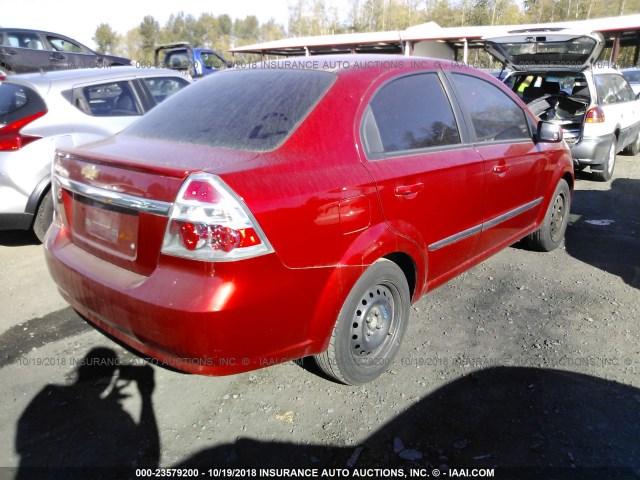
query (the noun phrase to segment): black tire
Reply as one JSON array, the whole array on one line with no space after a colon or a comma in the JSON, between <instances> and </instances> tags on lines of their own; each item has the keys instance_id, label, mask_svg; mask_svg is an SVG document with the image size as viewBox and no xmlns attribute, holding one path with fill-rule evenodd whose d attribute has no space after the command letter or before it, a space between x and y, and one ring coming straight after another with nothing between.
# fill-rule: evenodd
<instances>
[{"instance_id":1,"label":"black tire","mask_svg":"<svg viewBox=\"0 0 640 480\"><path fill-rule=\"evenodd\" d=\"M625 154L634 156L640 153L640 131L636 136L632 143L625 147L624 152Z\"/></svg>"},{"instance_id":2,"label":"black tire","mask_svg":"<svg viewBox=\"0 0 640 480\"><path fill-rule=\"evenodd\" d=\"M359 385L375 380L387 369L400 349L407 327L410 309L410 294L407 280L402 270L390 260L380 259L369 267L358 280L347 297L338 316L327 351L315 356L316 363L323 372L337 381L349 385Z\"/></svg>"},{"instance_id":3,"label":"black tire","mask_svg":"<svg viewBox=\"0 0 640 480\"><path fill-rule=\"evenodd\" d=\"M527 244L532 250L548 252L554 250L562 243L568 222L571 198L571 193L567 182L562 178L558 183L553 196L547 210L543 221L539 229L531 234L527 238Z\"/></svg>"},{"instance_id":4,"label":"black tire","mask_svg":"<svg viewBox=\"0 0 640 480\"><path fill-rule=\"evenodd\" d=\"M617 143L615 137L608 151L606 154L602 165L598 166L595 172L592 166L593 177L599 181L609 181L612 177L615 166L615 162L617 150Z\"/></svg>"},{"instance_id":5,"label":"black tire","mask_svg":"<svg viewBox=\"0 0 640 480\"><path fill-rule=\"evenodd\" d=\"M36 236L40 242L44 243L44 240L46 233L51 225L53 220L53 203L51 191L49 189L42 199L37 210L32 228Z\"/></svg>"}]
</instances>

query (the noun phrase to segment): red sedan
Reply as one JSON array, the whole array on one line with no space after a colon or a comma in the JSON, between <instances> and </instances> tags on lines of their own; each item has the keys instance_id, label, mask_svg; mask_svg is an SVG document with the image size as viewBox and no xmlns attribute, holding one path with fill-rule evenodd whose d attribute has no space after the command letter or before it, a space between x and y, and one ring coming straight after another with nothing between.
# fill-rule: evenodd
<instances>
[{"instance_id":1,"label":"red sedan","mask_svg":"<svg viewBox=\"0 0 640 480\"><path fill-rule=\"evenodd\" d=\"M560 127L538 121L512 92L484 73L450 62L391 56L356 55L317 57L266 63L256 68L238 68L213 75L176 94L118 135L86 147L58 152L54 165L55 219L46 241L48 267L63 296L89 322L142 353L188 372L215 375L236 373L313 355L323 371L340 382L360 385L383 374L398 351L407 327L411 302L498 251L525 237L533 248L549 252L562 242L568 217L573 181L572 160Z\"/></svg>"}]
</instances>

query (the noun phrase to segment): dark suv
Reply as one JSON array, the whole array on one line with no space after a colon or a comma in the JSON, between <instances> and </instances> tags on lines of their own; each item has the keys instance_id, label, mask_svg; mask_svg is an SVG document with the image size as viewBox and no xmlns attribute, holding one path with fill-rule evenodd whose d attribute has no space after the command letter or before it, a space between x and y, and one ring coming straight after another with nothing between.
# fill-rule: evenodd
<instances>
[{"instance_id":1,"label":"dark suv","mask_svg":"<svg viewBox=\"0 0 640 480\"><path fill-rule=\"evenodd\" d=\"M5 28L0 28L0 75L15 73L24 73L53 70L62 70L78 68L103 68L121 65L131 65L131 60L121 57L99 54L78 42L67 37L54 33L36 30Z\"/></svg>"}]
</instances>

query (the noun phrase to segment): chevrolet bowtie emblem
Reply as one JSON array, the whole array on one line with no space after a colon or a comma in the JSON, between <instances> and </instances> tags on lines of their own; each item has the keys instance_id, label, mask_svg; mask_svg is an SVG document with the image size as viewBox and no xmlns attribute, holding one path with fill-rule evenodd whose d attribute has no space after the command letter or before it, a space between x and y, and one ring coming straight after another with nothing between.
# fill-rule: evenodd
<instances>
[{"instance_id":1,"label":"chevrolet bowtie emblem","mask_svg":"<svg viewBox=\"0 0 640 480\"><path fill-rule=\"evenodd\" d=\"M89 180L93 180L97 179L100 173L100 172L95 165L90 165L83 167L81 171L82 176Z\"/></svg>"}]
</instances>

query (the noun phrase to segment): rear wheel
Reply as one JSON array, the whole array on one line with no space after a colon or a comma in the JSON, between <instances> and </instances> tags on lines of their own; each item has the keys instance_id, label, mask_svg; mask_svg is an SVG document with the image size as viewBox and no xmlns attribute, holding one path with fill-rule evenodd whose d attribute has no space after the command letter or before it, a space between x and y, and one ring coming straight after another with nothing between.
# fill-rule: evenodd
<instances>
[{"instance_id":1,"label":"rear wheel","mask_svg":"<svg viewBox=\"0 0 640 480\"><path fill-rule=\"evenodd\" d=\"M45 236L53 220L53 203L51 190L49 190L41 201L35 216L33 227L33 231L40 242L44 243Z\"/></svg>"},{"instance_id":2,"label":"rear wheel","mask_svg":"<svg viewBox=\"0 0 640 480\"><path fill-rule=\"evenodd\" d=\"M606 155L603 163L598 171L591 170L596 180L603 181L607 181L612 178L615 165L616 154L617 150L617 143L615 137Z\"/></svg>"},{"instance_id":3,"label":"rear wheel","mask_svg":"<svg viewBox=\"0 0 640 480\"><path fill-rule=\"evenodd\" d=\"M316 363L323 372L338 381L350 385L359 385L372 381L381 375L389 366L398 352L406 330L409 316L410 294L406 278L402 270L394 263L382 258L370 266L358 280L344 302L333 330L328 351L315 356Z\"/></svg>"},{"instance_id":4,"label":"rear wheel","mask_svg":"<svg viewBox=\"0 0 640 480\"><path fill-rule=\"evenodd\" d=\"M527 238L527 242L530 248L534 250L548 252L553 250L559 246L564 236L568 221L570 206L571 195L569 187L565 180L561 179L557 186L542 223L539 229L531 234Z\"/></svg>"}]
</instances>

